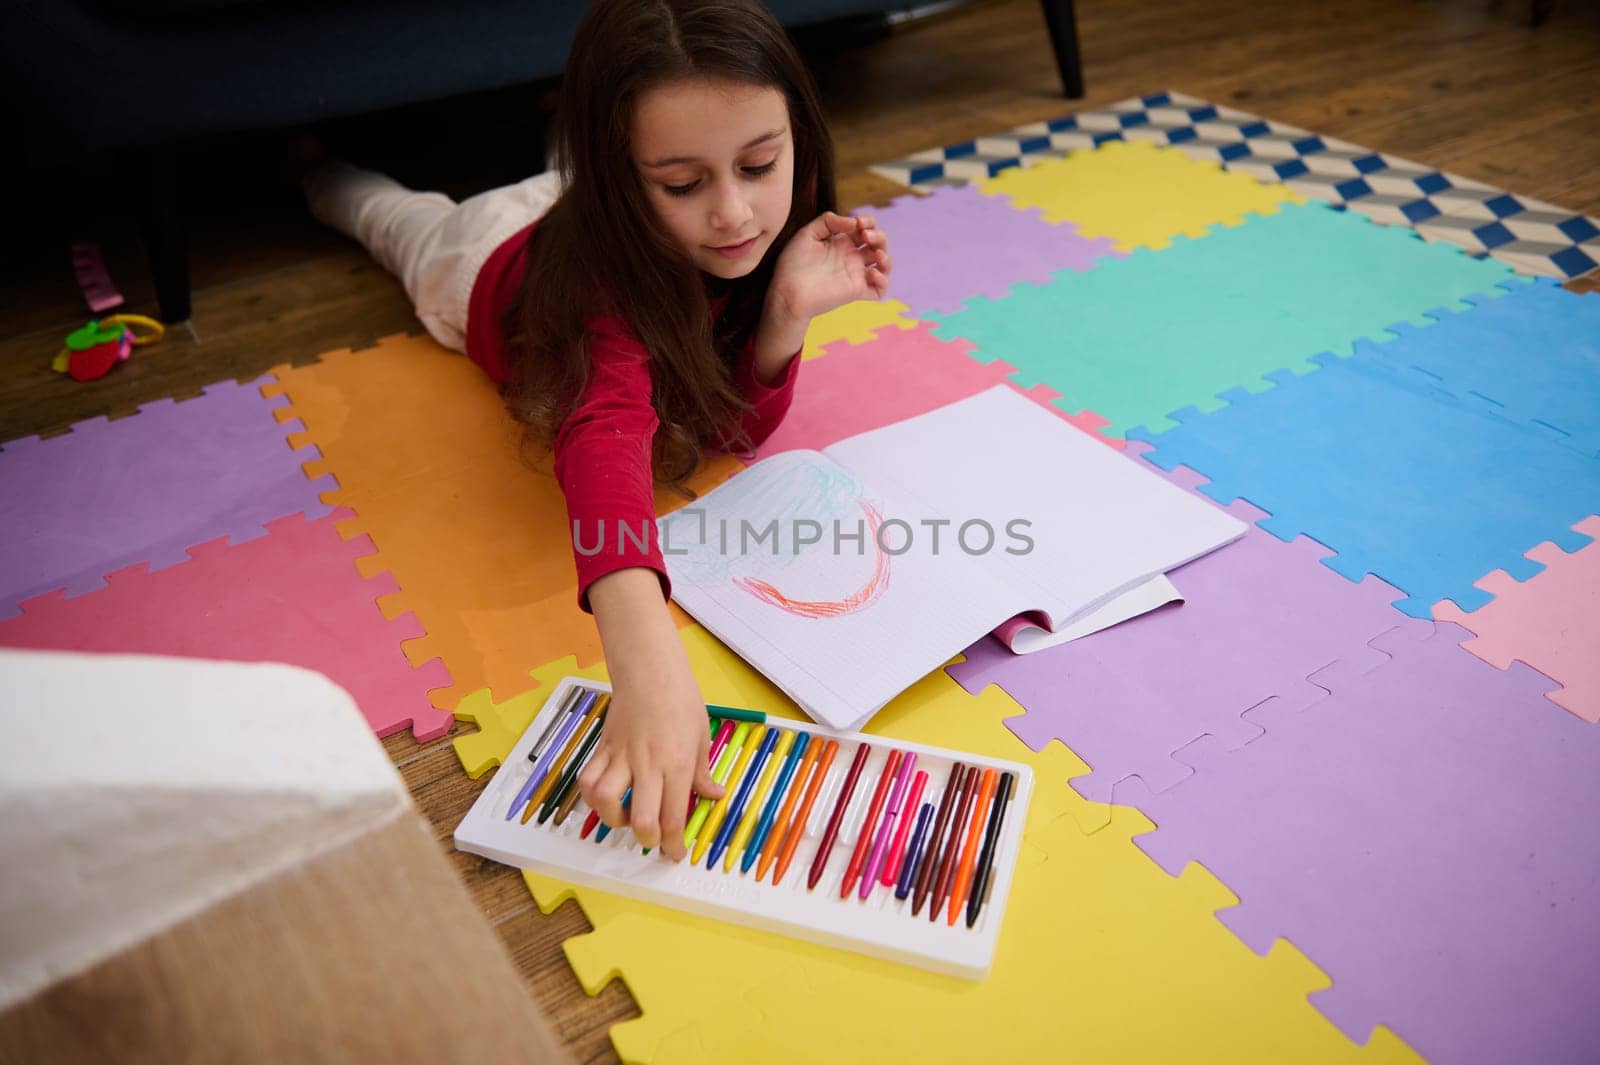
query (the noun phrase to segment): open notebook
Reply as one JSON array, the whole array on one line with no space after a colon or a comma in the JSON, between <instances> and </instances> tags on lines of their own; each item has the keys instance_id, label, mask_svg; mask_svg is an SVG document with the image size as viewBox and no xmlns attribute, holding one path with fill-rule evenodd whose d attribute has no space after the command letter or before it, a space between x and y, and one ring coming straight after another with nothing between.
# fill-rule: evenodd
<instances>
[{"instance_id":1,"label":"open notebook","mask_svg":"<svg viewBox=\"0 0 1600 1065\"><path fill-rule=\"evenodd\" d=\"M760 460L696 502L659 520L660 537L676 599L694 618L788 694L811 717L834 728L854 730L894 697L980 637L1020 614L1032 615L1049 636L1078 626L1103 627L1174 598L1162 574L1243 535L1246 525L1085 434L1006 386L997 387L926 414L840 441L820 451L791 450Z\"/></svg>"}]
</instances>

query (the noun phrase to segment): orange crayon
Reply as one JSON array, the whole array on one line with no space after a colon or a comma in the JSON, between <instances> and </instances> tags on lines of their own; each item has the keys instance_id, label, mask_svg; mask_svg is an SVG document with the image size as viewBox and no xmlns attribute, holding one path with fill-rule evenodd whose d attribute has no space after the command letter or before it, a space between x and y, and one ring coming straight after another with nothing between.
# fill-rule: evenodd
<instances>
[{"instance_id":1,"label":"orange crayon","mask_svg":"<svg viewBox=\"0 0 1600 1065\"><path fill-rule=\"evenodd\" d=\"M809 745L798 769L793 776L788 794L779 810L775 823L760 854L756 880L763 879L776 858L789 825L792 814L803 792L808 772L817 762L821 755L822 744L818 742Z\"/></svg>"},{"instance_id":2,"label":"orange crayon","mask_svg":"<svg viewBox=\"0 0 1600 1065\"><path fill-rule=\"evenodd\" d=\"M966 900L966 894L970 887L979 844L978 840L986 820L984 815L994 793L998 779L998 771L990 767L983 772L979 794L968 828L967 836L963 848L948 911L948 924L952 926L956 923L958 913Z\"/></svg>"},{"instance_id":3,"label":"orange crayon","mask_svg":"<svg viewBox=\"0 0 1600 1065\"><path fill-rule=\"evenodd\" d=\"M775 886L781 881L796 851L813 807L839 747L837 740L829 740L824 750L806 790L801 806L794 819L786 828L785 836L772 882Z\"/></svg>"}]
</instances>

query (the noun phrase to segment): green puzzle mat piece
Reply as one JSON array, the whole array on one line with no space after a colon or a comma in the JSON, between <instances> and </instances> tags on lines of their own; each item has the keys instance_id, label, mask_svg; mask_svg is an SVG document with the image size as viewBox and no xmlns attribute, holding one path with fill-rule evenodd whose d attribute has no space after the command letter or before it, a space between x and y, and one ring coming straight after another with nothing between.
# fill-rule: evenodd
<instances>
[{"instance_id":1,"label":"green puzzle mat piece","mask_svg":"<svg viewBox=\"0 0 1600 1065\"><path fill-rule=\"evenodd\" d=\"M1063 394L1056 404L1066 410L1091 409L1110 421L1106 433L1119 437L1140 424L1158 433L1175 425L1166 415L1189 405L1211 411L1223 405L1216 394L1234 386L1257 392L1269 386L1262 375L1284 367L1300 374L1316 369L1309 357L1325 350L1348 356L1357 339L1392 340L1388 327L1399 322L1433 325L1424 313L1437 308L1467 309L1461 298L1474 293L1500 295L1499 283L1516 280L1509 266L1473 258L1451 245L1426 243L1407 228L1378 226L1361 215L1316 204L1286 204L1275 214L1253 217L1238 227L1217 226L1203 239L1175 238L1171 249L1134 251L1126 260L1103 260L1094 271L1062 271L1046 286L1021 284L1004 300L975 299L955 315L927 314L941 338L965 338L976 344L975 358L1012 364L1023 387L1042 383Z\"/></svg>"}]
</instances>

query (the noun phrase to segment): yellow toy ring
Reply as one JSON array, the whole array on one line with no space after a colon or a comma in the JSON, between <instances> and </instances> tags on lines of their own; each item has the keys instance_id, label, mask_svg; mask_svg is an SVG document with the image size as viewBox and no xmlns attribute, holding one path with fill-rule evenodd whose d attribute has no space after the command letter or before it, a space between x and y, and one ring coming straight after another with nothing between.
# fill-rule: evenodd
<instances>
[{"instance_id":1,"label":"yellow toy ring","mask_svg":"<svg viewBox=\"0 0 1600 1065\"><path fill-rule=\"evenodd\" d=\"M114 314L101 319L102 325L117 324L127 326L134 335L131 343L135 346L140 346L160 340L164 336L165 328L161 322L146 316L135 314ZM149 331L141 335L134 327L141 327Z\"/></svg>"}]
</instances>

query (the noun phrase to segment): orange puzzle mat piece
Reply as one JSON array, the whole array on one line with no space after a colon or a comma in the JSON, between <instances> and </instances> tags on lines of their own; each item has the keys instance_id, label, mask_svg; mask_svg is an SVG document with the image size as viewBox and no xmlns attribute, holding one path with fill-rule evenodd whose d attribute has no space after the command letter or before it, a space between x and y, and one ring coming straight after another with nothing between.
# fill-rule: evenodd
<instances>
[{"instance_id":1,"label":"orange puzzle mat piece","mask_svg":"<svg viewBox=\"0 0 1600 1065\"><path fill-rule=\"evenodd\" d=\"M305 465L308 477L332 472L340 487L323 495L326 502L353 509L357 516L339 524L341 536L370 535L378 553L357 560L362 574L391 571L400 591L379 601L386 617L413 611L427 635L403 645L413 665L440 657L455 683L432 693L436 707L453 710L464 695L488 687L496 699L507 699L531 687L530 668L571 654L580 666L600 660L601 648L593 622L577 607L575 574L564 500L546 457L523 448L520 427L506 411L494 385L475 364L426 337L391 336L369 349L332 351L312 365L277 368L278 384L264 386L264 394L287 393L291 403L276 413L281 421L299 418L307 431L290 436L293 444L315 441L323 458ZM741 467L732 456L719 456L702 465L690 485L703 493ZM671 510L687 501L673 491L657 492L657 511Z\"/></svg>"}]
</instances>

